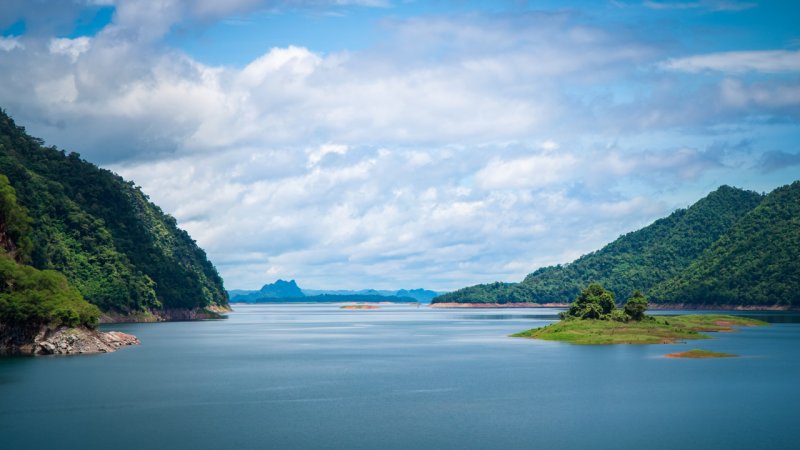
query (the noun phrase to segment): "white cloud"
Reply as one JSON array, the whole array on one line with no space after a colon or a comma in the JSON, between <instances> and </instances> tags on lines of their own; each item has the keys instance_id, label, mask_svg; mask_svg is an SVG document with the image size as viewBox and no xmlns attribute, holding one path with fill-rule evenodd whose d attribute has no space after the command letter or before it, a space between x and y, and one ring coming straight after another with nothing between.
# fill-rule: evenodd
<instances>
[{"instance_id":1,"label":"white cloud","mask_svg":"<svg viewBox=\"0 0 800 450\"><path fill-rule=\"evenodd\" d=\"M509 160L494 160L476 174L476 179L481 186L488 189L535 188L556 184L574 176L572 169L578 164L579 160L570 154L552 155L544 154Z\"/></svg>"},{"instance_id":2,"label":"white cloud","mask_svg":"<svg viewBox=\"0 0 800 450\"><path fill-rule=\"evenodd\" d=\"M553 151L559 149L560 146L556 141L548 139L548 140L543 141L539 146L542 150L547 151Z\"/></svg>"},{"instance_id":3,"label":"white cloud","mask_svg":"<svg viewBox=\"0 0 800 450\"><path fill-rule=\"evenodd\" d=\"M300 46L272 47L243 67L211 66L165 46L158 40L184 16L212 19L265 5L245 0L236 2L120 2L113 24L91 39L55 40L28 37L13 42L0 62L0 96L4 107L34 134L109 166L136 182L198 240L219 267L229 288L254 288L276 277L294 278L307 287L404 287L455 288L474 282L519 279L540 264L562 263L666 212L675 204L655 201L672 184L708 187L708 174L726 166L725 156L707 149L718 123L742 124L755 115L770 117L793 107L796 96L792 82L762 83L715 79L690 96L672 74L642 70L664 59L658 46L643 43L633 32L583 25L570 13L433 17L386 21L378 45L357 51L321 53ZM275 7L313 7L314 2L272 2Z\"/></svg>"},{"instance_id":4,"label":"white cloud","mask_svg":"<svg viewBox=\"0 0 800 450\"><path fill-rule=\"evenodd\" d=\"M742 109L757 107L779 108L795 106L800 106L800 85L792 83L745 83L740 80L727 78L720 82L720 92L722 100L730 106Z\"/></svg>"},{"instance_id":5,"label":"white cloud","mask_svg":"<svg viewBox=\"0 0 800 450\"><path fill-rule=\"evenodd\" d=\"M24 45L20 41L18 37L10 37L0 36L0 50L4 51L9 52L16 49L24 49Z\"/></svg>"},{"instance_id":6,"label":"white cloud","mask_svg":"<svg viewBox=\"0 0 800 450\"><path fill-rule=\"evenodd\" d=\"M424 165L408 164L418 150L401 148L352 150L341 156L350 160L344 164L303 167L302 171L252 180L237 168L244 165L256 173L272 162L247 158L248 151L115 166L122 175L137 181L203 245L220 268L229 287L256 287L263 283L268 270L271 278L295 278L308 287L354 287L354 279L362 286L386 287L424 284L430 288L447 289L463 286L464 280L485 281L519 279L532 269L536 255L548 255L546 262L566 262L566 251L579 253L618 233L620 224L626 223L624 230L665 210L663 205L638 197L587 201L566 193L558 182L536 193L518 190L499 191L482 187L464 188L462 184L487 163L488 155L472 160L464 153L429 152L432 163ZM573 224L591 216L594 226L591 232ZM465 161L469 167L459 167L456 161Z\"/></svg>"},{"instance_id":7,"label":"white cloud","mask_svg":"<svg viewBox=\"0 0 800 450\"><path fill-rule=\"evenodd\" d=\"M91 45L91 39L87 37L79 37L74 39L64 38L57 38L51 39L49 46L49 51L54 54L60 54L69 56L73 63L75 62L81 54L89 50Z\"/></svg>"},{"instance_id":8,"label":"white cloud","mask_svg":"<svg viewBox=\"0 0 800 450\"><path fill-rule=\"evenodd\" d=\"M661 64L664 69L694 73L705 71L716 71L735 74L749 72L778 73L785 73L800 72L800 51L784 50L765 50L763 51L736 51L712 53L681 58L671 59Z\"/></svg>"},{"instance_id":9,"label":"white cloud","mask_svg":"<svg viewBox=\"0 0 800 450\"><path fill-rule=\"evenodd\" d=\"M312 167L318 164L326 155L331 154L345 155L348 150L348 146L344 145L334 144L324 144L314 151L309 152L308 158L307 167Z\"/></svg>"}]
</instances>

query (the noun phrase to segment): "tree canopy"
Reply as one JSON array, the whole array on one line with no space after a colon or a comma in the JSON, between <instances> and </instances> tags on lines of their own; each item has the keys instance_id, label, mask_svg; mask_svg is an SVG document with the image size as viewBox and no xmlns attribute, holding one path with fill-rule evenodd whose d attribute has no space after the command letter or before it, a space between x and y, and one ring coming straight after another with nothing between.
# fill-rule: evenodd
<instances>
[{"instance_id":1,"label":"tree canopy","mask_svg":"<svg viewBox=\"0 0 800 450\"><path fill-rule=\"evenodd\" d=\"M626 321L640 321L646 318L645 312L648 304L647 300L641 292L635 290L622 309L617 308L614 298L614 294L598 283L592 283L583 289L565 312L561 313L561 319L584 319Z\"/></svg>"},{"instance_id":2,"label":"tree canopy","mask_svg":"<svg viewBox=\"0 0 800 450\"><path fill-rule=\"evenodd\" d=\"M102 310L126 313L166 309L188 309L227 304L228 298L219 275L204 253L186 232L177 227L176 220L154 205L138 187L115 174L82 160L78 154L43 146L41 140L29 136L4 113L0 110L0 171L15 190L14 200L30 215L29 230L23 222L9 216L7 221L8 233L20 234L17 253L27 258L32 266L41 270L55 270L62 273L84 298ZM0 181L0 209L12 199L3 184L4 179Z\"/></svg>"}]
</instances>

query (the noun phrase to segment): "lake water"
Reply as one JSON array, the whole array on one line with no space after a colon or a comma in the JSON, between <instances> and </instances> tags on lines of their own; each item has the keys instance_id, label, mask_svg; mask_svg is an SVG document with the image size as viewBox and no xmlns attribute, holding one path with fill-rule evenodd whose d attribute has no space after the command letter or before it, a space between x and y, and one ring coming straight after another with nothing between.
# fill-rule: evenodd
<instances>
[{"instance_id":1,"label":"lake water","mask_svg":"<svg viewBox=\"0 0 800 450\"><path fill-rule=\"evenodd\" d=\"M61 448L76 449L468 449L562 448L669 449L679 448L726 449L800 449L800 325L797 313L753 313L775 322L772 326L714 335L716 339L671 345L583 346L506 337L512 333L554 322L557 310L448 310L394 306L365 311L340 310L336 305L275 305L271 306L241 306L224 321L116 325L111 328L138 335L143 344L102 356L0 358L0 450ZM663 354L695 348L740 354L740 358L701 360L667 359Z\"/></svg>"}]
</instances>

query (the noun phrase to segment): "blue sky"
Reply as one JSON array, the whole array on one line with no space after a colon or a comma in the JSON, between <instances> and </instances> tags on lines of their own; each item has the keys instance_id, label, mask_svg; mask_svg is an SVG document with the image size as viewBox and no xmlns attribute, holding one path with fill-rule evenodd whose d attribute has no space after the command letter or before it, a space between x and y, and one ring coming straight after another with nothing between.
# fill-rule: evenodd
<instances>
[{"instance_id":1,"label":"blue sky","mask_svg":"<svg viewBox=\"0 0 800 450\"><path fill-rule=\"evenodd\" d=\"M7 0L0 16L0 105L33 134L134 180L203 245L231 288L254 288L277 278L293 278L307 288L427 288L447 290L481 282L518 280L541 265L563 263L695 201L723 183L764 192L800 177L800 3L733 0L625 1L523 1L263 0L106 0L38 1Z\"/></svg>"}]
</instances>

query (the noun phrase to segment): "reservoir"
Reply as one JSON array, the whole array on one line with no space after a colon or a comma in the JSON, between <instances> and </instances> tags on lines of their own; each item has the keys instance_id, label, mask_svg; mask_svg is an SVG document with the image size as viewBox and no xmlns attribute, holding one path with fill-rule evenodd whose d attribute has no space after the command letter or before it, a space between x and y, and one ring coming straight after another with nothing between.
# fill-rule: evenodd
<instances>
[{"instance_id":1,"label":"reservoir","mask_svg":"<svg viewBox=\"0 0 800 450\"><path fill-rule=\"evenodd\" d=\"M772 322L770 327L752 327L733 333L710 333L715 338L682 344L587 346L507 337L511 334L557 321L557 309L447 309L394 305L372 310L341 310L338 305L238 305L226 320L148 324L119 324L107 327L138 336L143 345L104 355L0 358L0 447L4 450L60 448L79 449L516 449L528 448L705 449L798 449L797 420L800 415L800 314L750 311L744 315ZM695 348L738 354L738 358L696 360L663 358L664 354Z\"/></svg>"}]
</instances>

